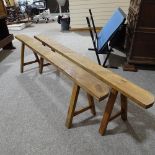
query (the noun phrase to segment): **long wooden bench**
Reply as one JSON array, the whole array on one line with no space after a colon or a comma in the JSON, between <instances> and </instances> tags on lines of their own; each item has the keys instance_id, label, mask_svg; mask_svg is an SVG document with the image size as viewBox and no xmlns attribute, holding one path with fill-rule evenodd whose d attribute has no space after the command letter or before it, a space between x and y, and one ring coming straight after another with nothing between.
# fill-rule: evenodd
<instances>
[{"instance_id":1,"label":"long wooden bench","mask_svg":"<svg viewBox=\"0 0 155 155\"><path fill-rule=\"evenodd\" d=\"M85 57L80 55L81 54L76 53L70 49L67 48L62 45L54 40L50 39L47 37L43 35L36 35L38 36L33 36L38 40L42 43L42 44L47 46L56 52L62 55L79 66L93 75L108 85L111 89L111 91L109 97L101 123L99 130L99 131L102 136L105 132L109 121L116 117L117 116L121 115L122 117L123 120L127 120L127 98L128 98L141 107L146 109L151 107L154 103L154 96L149 92L140 87L126 79L118 75L107 69L100 66L94 62ZM122 109L120 113L111 119L110 118L116 98L118 93L122 94L121 95L121 99ZM124 115L122 115L122 110Z\"/></svg>"},{"instance_id":2,"label":"long wooden bench","mask_svg":"<svg viewBox=\"0 0 155 155\"><path fill-rule=\"evenodd\" d=\"M69 77L74 83L74 84L70 101L70 103L66 120L66 127L69 128L73 125L72 124L73 117L85 111L90 109L92 114L96 115L95 107L93 97L94 97L99 101L101 101L107 97L108 97L109 93L109 87L106 85L101 81L91 74L86 71L82 68L77 65L63 56L57 53L51 52L51 50L46 48L35 39L31 37L24 35L17 35L16 38L17 39L22 42L21 55L21 72L23 72L24 64L25 64L24 59L25 46L29 47L37 57L38 60L36 61L27 62L26 64L30 64L32 63L39 62L40 64L40 60L43 59L47 60L50 64L52 64ZM89 105L86 107L76 111L75 110L78 97L80 88L82 88L87 94L88 101ZM122 114L123 116L123 111Z\"/></svg>"}]
</instances>

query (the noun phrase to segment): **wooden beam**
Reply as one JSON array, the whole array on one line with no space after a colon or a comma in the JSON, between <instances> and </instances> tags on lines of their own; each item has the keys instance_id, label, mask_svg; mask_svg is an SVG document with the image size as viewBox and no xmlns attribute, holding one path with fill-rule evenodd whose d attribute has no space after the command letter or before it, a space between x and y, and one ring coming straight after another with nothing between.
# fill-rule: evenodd
<instances>
[{"instance_id":1,"label":"wooden beam","mask_svg":"<svg viewBox=\"0 0 155 155\"><path fill-rule=\"evenodd\" d=\"M92 106L88 106L88 107L83 108L74 112L74 116L78 115L92 108L90 107Z\"/></svg>"},{"instance_id":2,"label":"wooden beam","mask_svg":"<svg viewBox=\"0 0 155 155\"><path fill-rule=\"evenodd\" d=\"M49 63L45 63L47 64L43 64L43 66L48 66L52 64Z\"/></svg>"},{"instance_id":3,"label":"wooden beam","mask_svg":"<svg viewBox=\"0 0 155 155\"><path fill-rule=\"evenodd\" d=\"M31 64L39 62L37 60L33 60L35 61L25 62L23 65L25 66Z\"/></svg>"},{"instance_id":4,"label":"wooden beam","mask_svg":"<svg viewBox=\"0 0 155 155\"><path fill-rule=\"evenodd\" d=\"M25 44L23 43L21 43L21 61L20 68L20 72L23 73L24 69L24 56Z\"/></svg>"},{"instance_id":5,"label":"wooden beam","mask_svg":"<svg viewBox=\"0 0 155 155\"><path fill-rule=\"evenodd\" d=\"M128 80L105 68L97 64L93 61L83 56L64 46L60 44L54 40L50 39L43 35L38 35L33 37L42 42L52 49L53 49L58 53L62 55L79 66L99 79L112 88L113 88L118 91L122 94L127 97L140 106L146 109L146 108L150 108L154 103L155 100L154 95L140 87Z\"/></svg>"},{"instance_id":6,"label":"wooden beam","mask_svg":"<svg viewBox=\"0 0 155 155\"><path fill-rule=\"evenodd\" d=\"M113 89L111 89L111 90L108 101L106 106L105 111L103 115L103 117L100 125L99 132L101 135L104 135L105 132L109 121L110 119L111 114L115 103L118 92L119 91L117 91Z\"/></svg>"},{"instance_id":7,"label":"wooden beam","mask_svg":"<svg viewBox=\"0 0 155 155\"><path fill-rule=\"evenodd\" d=\"M115 119L116 118L121 115L122 112L121 111L119 112L110 118L109 121L111 121Z\"/></svg>"},{"instance_id":8,"label":"wooden beam","mask_svg":"<svg viewBox=\"0 0 155 155\"><path fill-rule=\"evenodd\" d=\"M88 102L90 107L91 107L91 112L95 117L96 113L95 106L93 97L89 94L87 93Z\"/></svg>"},{"instance_id":9,"label":"wooden beam","mask_svg":"<svg viewBox=\"0 0 155 155\"><path fill-rule=\"evenodd\" d=\"M75 110L78 97L80 88L78 85L74 84L71 97L70 102L70 103L67 116L66 123L65 124L68 129L71 128L72 124L72 122L74 115Z\"/></svg>"},{"instance_id":10,"label":"wooden beam","mask_svg":"<svg viewBox=\"0 0 155 155\"><path fill-rule=\"evenodd\" d=\"M127 97L122 94L121 95L121 116L122 120L126 121L127 119Z\"/></svg>"}]
</instances>

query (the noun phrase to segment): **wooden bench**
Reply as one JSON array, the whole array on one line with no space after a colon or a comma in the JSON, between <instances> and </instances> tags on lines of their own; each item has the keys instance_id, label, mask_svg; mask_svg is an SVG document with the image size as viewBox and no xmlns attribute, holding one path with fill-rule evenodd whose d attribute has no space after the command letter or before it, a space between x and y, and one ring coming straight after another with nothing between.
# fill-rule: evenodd
<instances>
[{"instance_id":1,"label":"wooden bench","mask_svg":"<svg viewBox=\"0 0 155 155\"><path fill-rule=\"evenodd\" d=\"M120 115L121 115L123 120L127 120L127 98L128 98L141 107L146 109L151 107L154 103L154 96L149 92L140 87L126 79L99 65L85 57L80 55L81 54L76 53L70 49L51 39L50 39L43 35L42 35L33 36L43 44L43 45L47 45L51 49L67 58L69 60L73 62L102 81L108 85L111 89L109 97L101 123L99 130L99 131L102 136L105 132L109 121L115 118ZM110 118L116 98L118 93L120 93L121 97L121 112L115 115L114 117Z\"/></svg>"},{"instance_id":2,"label":"wooden bench","mask_svg":"<svg viewBox=\"0 0 155 155\"><path fill-rule=\"evenodd\" d=\"M69 77L74 83L74 84L70 101L67 118L66 121L66 127L69 128L73 125L72 124L73 117L85 111L90 109L92 114L96 116L96 114L93 97L94 97L99 101L101 101L107 97L108 97L109 93L109 87L106 85L101 81L91 74L86 71L82 68L77 65L61 55L57 53L53 52L52 53L50 49L45 48L42 44L35 39L25 35L17 35L16 38L17 39L22 42L21 55L21 70L23 73L24 63L25 65L24 58L24 52L25 46L29 47L37 57L38 60L36 61L27 62L26 64L29 64L37 62L40 64L40 59L44 59L55 66L61 71ZM76 111L75 110L78 97L80 88L82 88L87 94L88 101L89 105L86 107Z\"/></svg>"}]
</instances>

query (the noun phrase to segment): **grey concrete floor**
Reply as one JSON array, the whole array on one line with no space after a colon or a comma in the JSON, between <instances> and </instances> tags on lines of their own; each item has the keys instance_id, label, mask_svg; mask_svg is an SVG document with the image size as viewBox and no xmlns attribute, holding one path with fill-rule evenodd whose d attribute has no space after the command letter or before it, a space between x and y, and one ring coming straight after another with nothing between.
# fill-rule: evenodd
<instances>
[{"instance_id":1,"label":"grey concrete floor","mask_svg":"<svg viewBox=\"0 0 155 155\"><path fill-rule=\"evenodd\" d=\"M26 66L23 74L20 73L20 43L15 39L13 43L17 50L7 51L0 51L0 155L82 155L136 155L155 155L155 106L147 110L141 109L129 100L128 117L128 121L124 123L119 117L109 124L105 136L102 137L98 132L99 126L105 106L106 100L99 103L95 101L96 105L97 115L96 117L92 117L89 111L80 115L74 119L73 124L74 122L73 128L68 130L64 125L69 101L73 83L66 76L61 73L59 75L56 69L52 66L46 67L42 76L38 72L38 65L36 64ZM32 36L38 34L44 34L54 39L77 52L88 57L96 62L96 58L94 53L87 50L92 44L88 33L60 32L60 25L54 22L49 24L41 23L32 26L21 31L11 31L14 35L23 33ZM137 72L123 72L122 68L120 67L117 70L113 69L113 71L123 76L144 88L150 91L155 95L155 70L140 70ZM116 51L111 58L111 61L120 66L124 60L124 54L120 53ZM82 105L87 103L85 92L81 91L80 96L77 104ZM33 59L33 53L26 47L26 60ZM119 96L114 109L114 113L119 110Z\"/></svg>"}]
</instances>

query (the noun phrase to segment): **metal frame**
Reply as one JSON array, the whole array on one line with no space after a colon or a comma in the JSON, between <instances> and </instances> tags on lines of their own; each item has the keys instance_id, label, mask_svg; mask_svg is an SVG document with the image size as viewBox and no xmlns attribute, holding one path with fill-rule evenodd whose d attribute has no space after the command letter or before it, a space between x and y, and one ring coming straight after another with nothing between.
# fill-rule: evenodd
<instances>
[{"instance_id":1,"label":"metal frame","mask_svg":"<svg viewBox=\"0 0 155 155\"><path fill-rule=\"evenodd\" d=\"M95 49L89 48L88 49L88 50L92 50L95 51L97 58L98 64L101 65L101 61L99 57L99 54L107 54L107 55L102 65L103 67L107 67L106 64L107 61L112 51L113 51L109 44L108 43L108 48L106 50L102 50L102 53L99 53L98 48L98 37L95 24L91 10L90 8L89 11L92 24L92 27L89 19L87 16L86 18L89 29L89 30L92 40L94 48Z\"/></svg>"},{"instance_id":2,"label":"metal frame","mask_svg":"<svg viewBox=\"0 0 155 155\"><path fill-rule=\"evenodd\" d=\"M88 48L88 50L90 50L95 51L98 63L98 64L103 66L104 67L109 67L107 66L106 65L107 61L109 58L112 51L113 53L113 50L111 46L110 45L110 41L113 37L116 34L114 33L105 44L99 51L98 48L98 35L96 29L95 23L93 17L91 9L89 9L90 16L90 20L89 17L86 17L87 22L90 34L93 44L94 48ZM101 60L100 59L99 54L104 54L102 55L106 54L106 57L103 63L104 64L101 64ZM109 68L113 68L117 69L119 67L111 67ZM91 18L91 23L90 21Z\"/></svg>"}]
</instances>

